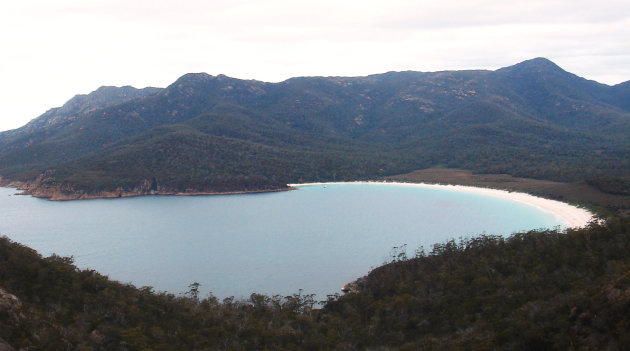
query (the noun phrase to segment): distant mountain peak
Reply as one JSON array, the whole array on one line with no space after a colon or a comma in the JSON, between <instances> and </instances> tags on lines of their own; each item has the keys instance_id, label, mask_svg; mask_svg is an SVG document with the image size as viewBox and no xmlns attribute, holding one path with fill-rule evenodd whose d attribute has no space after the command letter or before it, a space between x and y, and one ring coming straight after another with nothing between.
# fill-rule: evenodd
<instances>
[{"instance_id":1,"label":"distant mountain peak","mask_svg":"<svg viewBox=\"0 0 630 351\"><path fill-rule=\"evenodd\" d=\"M185 74L175 81L172 85L186 84L190 83L194 83L205 82L210 81L215 79L216 77L204 72L200 72L198 73L189 73Z\"/></svg>"},{"instance_id":2,"label":"distant mountain peak","mask_svg":"<svg viewBox=\"0 0 630 351\"><path fill-rule=\"evenodd\" d=\"M541 57L536 58L524 61L515 65L509 66L498 70L498 72L526 73L568 73L549 59Z\"/></svg>"},{"instance_id":3,"label":"distant mountain peak","mask_svg":"<svg viewBox=\"0 0 630 351\"><path fill-rule=\"evenodd\" d=\"M193 89L201 89L216 84L221 80L216 77L207 73L200 72L198 73L188 73L183 75L170 85L166 89L165 93L172 92L181 91L182 89L186 90Z\"/></svg>"},{"instance_id":4,"label":"distant mountain peak","mask_svg":"<svg viewBox=\"0 0 630 351\"><path fill-rule=\"evenodd\" d=\"M76 95L59 108L59 113L66 114L70 114L83 113L92 110L105 107L114 104L122 103L137 97L142 97L156 93L162 89L149 87L138 89L128 85L123 87L107 86L102 86L88 94L80 94Z\"/></svg>"},{"instance_id":5,"label":"distant mountain peak","mask_svg":"<svg viewBox=\"0 0 630 351\"><path fill-rule=\"evenodd\" d=\"M556 67L558 66L555 63L548 59L543 57L537 57L532 59L526 60L516 65L544 65Z\"/></svg>"},{"instance_id":6,"label":"distant mountain peak","mask_svg":"<svg viewBox=\"0 0 630 351\"><path fill-rule=\"evenodd\" d=\"M155 94L163 89L160 88L148 87L140 89L127 85L122 87L108 86L102 86L95 90L87 94L77 94L60 107L50 109L38 117L32 120L24 126L18 129L24 132L36 132L57 125L65 124L74 121L92 111L114 105L126 102L136 98L140 98Z\"/></svg>"}]
</instances>

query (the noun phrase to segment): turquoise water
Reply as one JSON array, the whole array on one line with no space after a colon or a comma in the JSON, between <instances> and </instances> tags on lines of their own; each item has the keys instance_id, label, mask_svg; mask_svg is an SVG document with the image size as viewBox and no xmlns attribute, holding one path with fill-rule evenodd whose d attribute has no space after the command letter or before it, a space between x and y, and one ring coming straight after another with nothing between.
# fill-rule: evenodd
<instances>
[{"instance_id":1,"label":"turquoise water","mask_svg":"<svg viewBox=\"0 0 630 351\"><path fill-rule=\"evenodd\" d=\"M364 275L387 260L393 247L406 244L410 255L421 245L427 248L451 238L467 237L483 233L508 235L516 231L563 225L554 215L518 202L455 191L382 185L346 184L303 187L296 191L242 195L181 197L177 196L149 196L133 198L54 202L14 194L14 189L0 188L0 233L37 250L45 257L53 253L73 257L78 267L94 269L114 279L139 286L152 286L158 291L184 293L191 282L200 282L203 294L210 292L219 297L248 297L252 292L289 295L301 289L322 299L328 294L337 293L342 285Z\"/></svg>"}]
</instances>

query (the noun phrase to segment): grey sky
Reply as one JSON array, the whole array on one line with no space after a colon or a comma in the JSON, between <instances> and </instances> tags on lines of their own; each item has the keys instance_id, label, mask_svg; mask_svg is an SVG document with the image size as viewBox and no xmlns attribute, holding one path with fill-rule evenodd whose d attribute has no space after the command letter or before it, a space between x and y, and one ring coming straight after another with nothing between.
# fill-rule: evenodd
<instances>
[{"instance_id":1,"label":"grey sky","mask_svg":"<svg viewBox=\"0 0 630 351\"><path fill-rule=\"evenodd\" d=\"M59 106L76 94L90 92L102 85L166 86L185 73L200 72L267 81L280 81L294 76L331 75L357 76L396 70L431 71L453 69L494 69L539 56L547 57L572 73L607 84L616 84L630 79L630 1L592 0L525 1L465 0L417 1L391 0L247 1L83 0L32 1L23 0L0 5L0 45L1 103L0 130L17 128L52 107Z\"/></svg>"}]
</instances>

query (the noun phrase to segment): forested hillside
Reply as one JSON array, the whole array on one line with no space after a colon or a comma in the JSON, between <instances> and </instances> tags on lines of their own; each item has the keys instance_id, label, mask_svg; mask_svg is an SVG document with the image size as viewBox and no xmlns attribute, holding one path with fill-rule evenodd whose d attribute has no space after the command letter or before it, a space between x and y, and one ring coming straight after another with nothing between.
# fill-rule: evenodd
<instances>
[{"instance_id":1,"label":"forested hillside","mask_svg":"<svg viewBox=\"0 0 630 351\"><path fill-rule=\"evenodd\" d=\"M96 272L76 269L69 258L55 256L43 258L32 250L4 238L0 239L0 349L59 350L463 350L626 350L630 342L630 220L610 219L607 224L562 233L552 230L519 233L506 238L489 235L437 244L428 252L419 249L411 259L402 251L394 251L390 262L353 283L350 292L342 296L332 296L320 307L306 291L289 296L267 296L255 294L244 300L198 296L199 286L192 283L188 292L179 296L155 292L149 287L137 288L111 281Z\"/></svg>"},{"instance_id":2,"label":"forested hillside","mask_svg":"<svg viewBox=\"0 0 630 351\"><path fill-rule=\"evenodd\" d=\"M586 80L565 71L546 59L539 58L494 71L392 72L364 77L302 77L276 83L243 80L201 73L184 75L165 89L102 88L88 95L74 98L61 108L51 110L18 130L0 133L0 173L4 183L22 181L28 192L44 196L54 191L59 195L147 193L247 191L279 189L292 182L344 180L381 177L439 165L489 173L506 173L514 176L565 181L618 177L622 183L630 177L630 97L627 83L609 86Z\"/></svg>"}]
</instances>

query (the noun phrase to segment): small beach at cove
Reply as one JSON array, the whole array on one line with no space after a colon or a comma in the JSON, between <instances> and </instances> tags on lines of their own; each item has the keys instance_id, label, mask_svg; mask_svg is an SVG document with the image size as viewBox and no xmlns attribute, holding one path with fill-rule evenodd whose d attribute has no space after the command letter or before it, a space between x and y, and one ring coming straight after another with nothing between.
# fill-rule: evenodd
<instances>
[{"instance_id":1,"label":"small beach at cove","mask_svg":"<svg viewBox=\"0 0 630 351\"><path fill-rule=\"evenodd\" d=\"M386 185L447 190L483 195L520 202L537 208L546 212L552 213L566 223L566 227L571 228L577 228L586 226L595 219L594 214L586 209L581 208L559 201L544 198L525 193L508 191L504 190L469 186L420 183L392 182L360 181L354 182L337 182L289 184L290 187L298 188L308 186L342 185L347 184L376 185Z\"/></svg>"}]
</instances>

